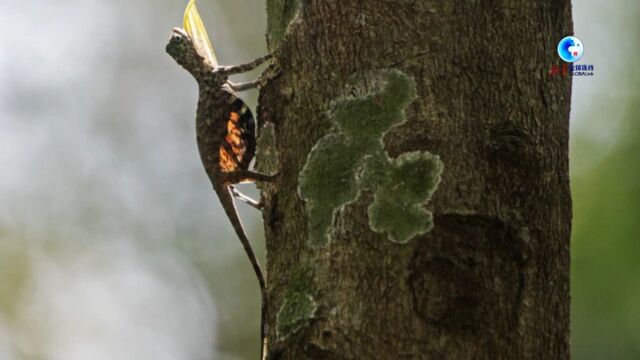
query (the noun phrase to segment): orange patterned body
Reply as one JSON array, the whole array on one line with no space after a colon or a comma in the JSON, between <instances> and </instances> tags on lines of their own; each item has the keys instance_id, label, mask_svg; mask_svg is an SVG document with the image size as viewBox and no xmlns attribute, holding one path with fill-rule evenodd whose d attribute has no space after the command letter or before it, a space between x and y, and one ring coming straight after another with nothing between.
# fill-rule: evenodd
<instances>
[{"instance_id":1,"label":"orange patterned body","mask_svg":"<svg viewBox=\"0 0 640 360\"><path fill-rule=\"evenodd\" d=\"M197 125L197 137L201 158L209 175L221 178L221 174L233 173L239 170L248 170L249 165L255 154L255 122L251 112L244 102L229 89L223 89L215 94L201 94L198 108Z\"/></svg>"}]
</instances>

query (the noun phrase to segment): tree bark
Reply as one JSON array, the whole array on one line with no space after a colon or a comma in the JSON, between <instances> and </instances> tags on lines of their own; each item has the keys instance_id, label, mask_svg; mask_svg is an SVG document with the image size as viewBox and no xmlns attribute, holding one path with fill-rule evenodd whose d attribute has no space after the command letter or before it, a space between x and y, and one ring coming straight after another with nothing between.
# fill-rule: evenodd
<instances>
[{"instance_id":1,"label":"tree bark","mask_svg":"<svg viewBox=\"0 0 640 360\"><path fill-rule=\"evenodd\" d=\"M260 167L275 154L281 177L277 184L263 186L264 218L267 246L269 307L268 359L569 359L569 284L571 203L568 172L568 132L571 84L568 78L548 78L547 71L559 61L555 51L558 40L572 32L570 1L471 2L400 0L267 0L269 46L275 57L272 72L278 74L261 89L259 115L261 125L274 124L275 150L260 149L258 160ZM374 93L381 88L375 76L391 71L406 74L415 84L416 97L403 109L407 121L384 134L384 147L391 160L416 150L437 155L442 165L441 179L425 208L433 213L433 228L405 242L396 241L387 233L372 230L369 208L377 195L365 187L333 216L325 244L311 241L309 204L300 191L301 174L315 145L338 128L331 110L337 104Z\"/></svg>"}]
</instances>

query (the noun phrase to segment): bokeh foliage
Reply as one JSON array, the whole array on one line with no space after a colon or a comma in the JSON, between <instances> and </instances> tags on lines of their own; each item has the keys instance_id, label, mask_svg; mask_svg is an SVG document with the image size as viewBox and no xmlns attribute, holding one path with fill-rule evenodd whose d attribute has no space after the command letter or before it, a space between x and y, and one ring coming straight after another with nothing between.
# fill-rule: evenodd
<instances>
[{"instance_id":1,"label":"bokeh foliage","mask_svg":"<svg viewBox=\"0 0 640 360\"><path fill-rule=\"evenodd\" d=\"M574 213L572 243L572 346L575 359L640 359L640 148L640 95L637 91L624 99L622 106L627 107L621 129L608 153L586 171L572 175L572 187ZM572 157L589 158L598 158L597 152L603 150L578 138L574 142L571 153ZM640 89L640 79L635 69L630 79L631 88ZM603 117L590 121L607 121Z\"/></svg>"}]
</instances>

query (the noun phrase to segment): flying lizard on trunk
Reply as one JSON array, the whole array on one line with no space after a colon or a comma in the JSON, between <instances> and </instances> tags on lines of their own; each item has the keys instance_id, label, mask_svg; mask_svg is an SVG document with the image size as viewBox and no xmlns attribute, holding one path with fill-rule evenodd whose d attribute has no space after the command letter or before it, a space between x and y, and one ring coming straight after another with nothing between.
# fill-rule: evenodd
<instances>
[{"instance_id":1,"label":"flying lizard on trunk","mask_svg":"<svg viewBox=\"0 0 640 360\"><path fill-rule=\"evenodd\" d=\"M264 352L266 329L266 285L264 276L244 230L233 201L234 197L258 209L262 207L260 203L238 192L233 185L243 182L267 182L274 181L277 175L267 175L250 170L249 165L255 153L256 142L255 123L251 112L244 102L237 96L237 92L258 87L260 80L239 84L235 84L228 80L228 76L249 71L266 62L270 56L262 57L243 65L223 66L218 64L204 26L196 8L195 0L191 0L187 6L184 18L184 29L174 28L166 50L180 65L193 75L199 86L199 97L197 109L196 126L198 148L205 170L236 233L239 238L250 261L259 283L262 297L261 336L262 342L261 351Z\"/></svg>"}]
</instances>

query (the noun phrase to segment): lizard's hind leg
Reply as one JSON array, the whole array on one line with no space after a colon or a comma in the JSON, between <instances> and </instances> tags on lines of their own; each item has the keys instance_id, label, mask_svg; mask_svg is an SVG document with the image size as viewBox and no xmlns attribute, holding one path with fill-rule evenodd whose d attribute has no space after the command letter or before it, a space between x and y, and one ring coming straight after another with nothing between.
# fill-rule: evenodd
<instances>
[{"instance_id":1,"label":"lizard's hind leg","mask_svg":"<svg viewBox=\"0 0 640 360\"><path fill-rule=\"evenodd\" d=\"M278 173L271 175L256 172L249 170L238 169L232 172L225 174L225 179L227 184L235 184L243 182L275 182L281 173Z\"/></svg>"},{"instance_id":2,"label":"lizard's hind leg","mask_svg":"<svg viewBox=\"0 0 640 360\"><path fill-rule=\"evenodd\" d=\"M259 210L263 210L263 204L260 202L256 201L245 195L239 192L234 186L230 186L230 188L231 192L234 197Z\"/></svg>"}]
</instances>

